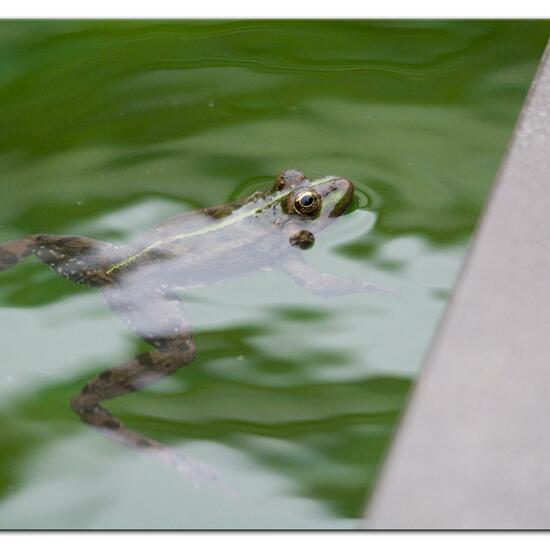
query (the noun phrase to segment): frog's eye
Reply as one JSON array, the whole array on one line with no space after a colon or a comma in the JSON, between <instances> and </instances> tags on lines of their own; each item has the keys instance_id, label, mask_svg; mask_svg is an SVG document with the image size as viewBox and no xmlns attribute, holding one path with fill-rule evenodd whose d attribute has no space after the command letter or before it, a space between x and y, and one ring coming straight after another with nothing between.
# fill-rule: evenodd
<instances>
[{"instance_id":1,"label":"frog's eye","mask_svg":"<svg viewBox=\"0 0 550 550\"><path fill-rule=\"evenodd\" d=\"M318 192L312 189L306 189L296 193L293 197L292 202L295 212L301 215L312 216L318 213L321 207L322 201L321 197Z\"/></svg>"}]
</instances>

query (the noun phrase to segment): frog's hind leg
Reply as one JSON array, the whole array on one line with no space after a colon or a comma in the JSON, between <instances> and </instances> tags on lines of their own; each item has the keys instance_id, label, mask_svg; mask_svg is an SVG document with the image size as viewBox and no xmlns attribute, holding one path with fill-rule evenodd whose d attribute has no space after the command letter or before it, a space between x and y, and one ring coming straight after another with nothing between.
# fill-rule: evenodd
<instances>
[{"instance_id":1,"label":"frog's hind leg","mask_svg":"<svg viewBox=\"0 0 550 550\"><path fill-rule=\"evenodd\" d=\"M100 406L100 402L118 397L145 387L170 374L194 359L195 351L191 332L187 322L182 313L178 298L163 289L145 289L137 285L117 285L104 288L103 293L105 300L113 312L118 316L136 333L153 346L154 350L140 354L100 374L86 384L79 394L72 399L72 406L85 422L116 431L118 435L128 443L137 446L146 446L157 447L161 445L127 428L110 414L107 410Z\"/></svg>"},{"instance_id":2,"label":"frog's hind leg","mask_svg":"<svg viewBox=\"0 0 550 550\"><path fill-rule=\"evenodd\" d=\"M110 281L105 277L104 268L115 260L118 249L110 243L76 235L61 235L40 234L29 236L19 240L10 241L0 244L0 272L15 265L25 258L33 254L52 269L59 275L74 282L96 286L102 286Z\"/></svg>"},{"instance_id":3,"label":"frog's hind leg","mask_svg":"<svg viewBox=\"0 0 550 550\"><path fill-rule=\"evenodd\" d=\"M33 253L59 275L76 283L86 284L92 286L103 286L111 282L105 273L105 269L115 260L118 248L107 242L76 235L57 235L42 234L34 236Z\"/></svg>"},{"instance_id":4,"label":"frog's hind leg","mask_svg":"<svg viewBox=\"0 0 550 550\"><path fill-rule=\"evenodd\" d=\"M172 373L193 360L195 355L195 348L190 328L182 312L179 300L176 295L163 288L146 288L142 285L106 287L103 291L106 301L112 310L129 325L131 329L153 346L154 350L141 354L105 371L86 384L80 393L72 399L71 406L84 422L99 428L103 428L106 432L127 445L137 448L159 451L163 457L179 469L190 476L195 483L201 478L212 477L207 468L177 453L170 448L129 428L99 404L103 401L115 398L143 388Z\"/></svg>"},{"instance_id":5,"label":"frog's hind leg","mask_svg":"<svg viewBox=\"0 0 550 550\"><path fill-rule=\"evenodd\" d=\"M35 246L34 237L30 236L22 239L9 241L0 244L0 272L9 269L30 255L35 251Z\"/></svg>"}]
</instances>

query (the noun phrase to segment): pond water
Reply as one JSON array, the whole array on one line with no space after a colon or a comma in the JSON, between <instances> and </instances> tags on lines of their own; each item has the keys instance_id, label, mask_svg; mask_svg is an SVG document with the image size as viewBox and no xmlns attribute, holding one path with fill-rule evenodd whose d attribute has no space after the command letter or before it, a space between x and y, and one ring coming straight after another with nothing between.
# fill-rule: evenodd
<instances>
[{"instance_id":1,"label":"pond water","mask_svg":"<svg viewBox=\"0 0 550 550\"><path fill-rule=\"evenodd\" d=\"M219 470L237 495L210 484L196 489L187 478L160 461L111 441L79 421L68 402L92 376L148 348L106 308L98 291L64 281L33 258L0 275L0 528L287 528L357 528L410 389L451 292L476 223L547 40L550 23L542 21L36 21L0 22L0 242L32 233L80 234L121 243L175 213L225 203L272 185L277 172L294 167L313 177L339 173L354 182L358 194L351 211L320 234L306 258L316 268L389 287L399 295L366 294L325 299L309 295L281 272L257 273L213 287L199 288L182 294L198 348L196 361L156 385L109 402L108 408L128 425Z\"/></svg>"}]
</instances>

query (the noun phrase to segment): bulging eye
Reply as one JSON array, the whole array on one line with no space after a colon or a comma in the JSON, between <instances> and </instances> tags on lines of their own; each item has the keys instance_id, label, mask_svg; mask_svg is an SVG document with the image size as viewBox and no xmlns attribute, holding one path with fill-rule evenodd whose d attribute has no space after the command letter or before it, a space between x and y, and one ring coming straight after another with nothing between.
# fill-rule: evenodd
<instances>
[{"instance_id":1,"label":"bulging eye","mask_svg":"<svg viewBox=\"0 0 550 550\"><path fill-rule=\"evenodd\" d=\"M321 207L322 202L321 197L314 189L306 189L296 193L294 196L292 201L295 212L302 215L312 216L318 213Z\"/></svg>"}]
</instances>

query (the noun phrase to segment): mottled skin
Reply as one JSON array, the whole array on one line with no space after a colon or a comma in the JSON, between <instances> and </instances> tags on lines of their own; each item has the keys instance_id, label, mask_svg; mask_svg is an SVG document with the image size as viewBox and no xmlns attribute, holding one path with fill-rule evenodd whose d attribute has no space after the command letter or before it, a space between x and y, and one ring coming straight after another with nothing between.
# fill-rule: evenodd
<instances>
[{"instance_id":1,"label":"mottled skin","mask_svg":"<svg viewBox=\"0 0 550 550\"><path fill-rule=\"evenodd\" d=\"M0 245L0 271L10 268L32 253L60 275L74 282L100 288L107 304L133 331L152 346L153 350L134 357L92 379L71 401L71 406L84 422L105 429L127 444L159 450L171 461L196 470L201 468L187 459L176 456L169 448L128 428L101 406L100 402L140 389L192 362L195 355L195 347L190 327L180 308L180 301L174 289L215 283L261 269L281 268L306 290L321 295L333 295L380 290L369 284L318 272L304 262L303 251L313 245L314 235L345 211L353 198L353 185L345 178L329 177L311 181L298 171L288 169L278 177L273 188L266 192L254 194L243 201L175 216L123 247L81 236L33 235Z\"/></svg>"}]
</instances>

